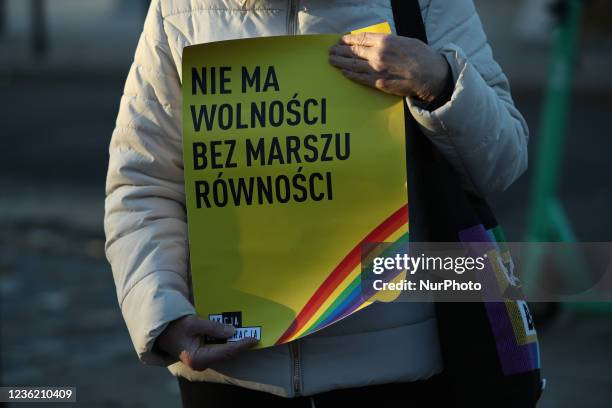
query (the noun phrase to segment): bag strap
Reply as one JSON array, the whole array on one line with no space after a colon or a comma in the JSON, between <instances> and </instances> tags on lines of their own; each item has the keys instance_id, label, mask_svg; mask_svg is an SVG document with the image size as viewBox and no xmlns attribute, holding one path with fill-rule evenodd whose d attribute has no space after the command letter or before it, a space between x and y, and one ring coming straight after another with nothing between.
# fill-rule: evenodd
<instances>
[{"instance_id":1,"label":"bag strap","mask_svg":"<svg viewBox=\"0 0 612 408\"><path fill-rule=\"evenodd\" d=\"M419 2L418 0L391 0L391 2L396 30L397 34L402 36L415 38L427 43L427 37Z\"/></svg>"},{"instance_id":2,"label":"bag strap","mask_svg":"<svg viewBox=\"0 0 612 408\"><path fill-rule=\"evenodd\" d=\"M422 133L406 106L405 105L406 131L412 137L407 138L407 161L409 165L407 170L409 194L413 199L409 200L410 234L412 241L430 241L453 242L458 240L458 232L475 225L483 224L488 230L498 224L484 199L463 190L459 176L445 158ZM427 44L428 40L419 0L391 0L391 4L397 35L418 39Z\"/></svg>"},{"instance_id":3,"label":"bag strap","mask_svg":"<svg viewBox=\"0 0 612 408\"><path fill-rule=\"evenodd\" d=\"M438 152L432 148L431 143L421 131L406 104L404 104L406 131L406 135L410 135L406 140L407 179L408 180L410 239L415 242L438 241L451 242L457 240L456 230L451 223L439 223L441 211L438 207L440 202L434 189L437 183L428 182L437 172L437 167L433 164L438 162ZM397 35L414 38L427 43L427 36L418 0L391 0L394 21Z\"/></svg>"},{"instance_id":4,"label":"bag strap","mask_svg":"<svg viewBox=\"0 0 612 408\"><path fill-rule=\"evenodd\" d=\"M482 303L436 303L436 312L441 350L444 363L444 379L459 406L492 406L491 401L498 401L497 407L534 407L541 393L539 369L509 376L504 375L500 362L497 340L501 342L503 354L509 342L515 341L513 332L510 338L503 337L497 338L493 335L492 324L498 324L499 316L492 318ZM470 227L480 225L489 230L498 223L485 200L463 190L458 176L449 163L421 131L406 105L405 107L406 131L407 172L409 195L410 240L414 242L424 241L454 242L459 239L459 232ZM391 0L397 35L414 38L427 43L427 36L418 0Z\"/></svg>"}]
</instances>

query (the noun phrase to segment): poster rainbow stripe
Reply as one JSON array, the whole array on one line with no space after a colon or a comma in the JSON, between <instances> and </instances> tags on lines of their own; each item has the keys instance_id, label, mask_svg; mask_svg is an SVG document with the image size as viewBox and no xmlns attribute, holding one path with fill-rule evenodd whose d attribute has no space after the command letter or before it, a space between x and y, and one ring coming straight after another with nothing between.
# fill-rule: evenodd
<instances>
[{"instance_id":1,"label":"poster rainbow stripe","mask_svg":"<svg viewBox=\"0 0 612 408\"><path fill-rule=\"evenodd\" d=\"M301 310L288 328L274 344L278 345L291 341L324 328L341 319L373 303L371 299L364 299L361 295L361 269L362 245L369 243L394 242L408 242L408 205L406 204L396 211L375 228L348 253L319 287Z\"/></svg>"}]
</instances>

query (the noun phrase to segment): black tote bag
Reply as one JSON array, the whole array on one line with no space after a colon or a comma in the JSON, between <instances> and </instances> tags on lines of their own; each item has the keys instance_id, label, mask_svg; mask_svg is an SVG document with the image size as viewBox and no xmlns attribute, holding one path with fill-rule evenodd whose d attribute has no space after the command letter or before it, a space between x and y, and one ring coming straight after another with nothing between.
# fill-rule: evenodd
<instances>
[{"instance_id":1,"label":"black tote bag","mask_svg":"<svg viewBox=\"0 0 612 408\"><path fill-rule=\"evenodd\" d=\"M540 361L537 335L527 342L513 328L529 325L529 329L535 331L526 303L522 301L507 302L435 303L444 368L443 375L450 387L458 406L521 407L534 407L541 394ZM504 242L503 233L485 200L462 189L458 175L448 162L420 130L415 120L405 105L406 126L407 172L409 195L409 212L410 240L414 242ZM426 32L418 0L391 0L397 35L415 38L427 43Z\"/></svg>"}]
</instances>

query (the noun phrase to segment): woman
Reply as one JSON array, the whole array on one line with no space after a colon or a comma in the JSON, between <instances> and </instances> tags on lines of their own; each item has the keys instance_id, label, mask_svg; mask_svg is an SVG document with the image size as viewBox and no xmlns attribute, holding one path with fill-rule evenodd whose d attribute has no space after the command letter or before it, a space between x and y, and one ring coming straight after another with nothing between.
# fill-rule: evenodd
<instances>
[{"instance_id":1,"label":"woman","mask_svg":"<svg viewBox=\"0 0 612 408\"><path fill-rule=\"evenodd\" d=\"M193 44L237 38L292 34L343 33L387 20L393 26L395 8L415 3L411 16L423 22L430 45L418 39L376 34L345 35L330 51L329 61L349 79L405 98L410 111L421 131L451 165L463 190L479 195L504 190L526 169L528 131L525 121L512 102L507 78L493 58L472 0L369 1L361 0L153 0L125 87L110 150L105 221L107 257L112 264L119 302L137 353L144 363L170 366L171 371L179 377L184 406L232 406L243 403L294 406L376 401L383 394L409 396L412 402L442 403L446 395L445 369L439 345L436 313L432 304L376 304L327 329L287 345L242 353L255 343L250 339L217 347L199 346L201 336L228 338L234 329L195 316L190 294L182 164L180 67L183 47Z\"/></svg>"}]
</instances>

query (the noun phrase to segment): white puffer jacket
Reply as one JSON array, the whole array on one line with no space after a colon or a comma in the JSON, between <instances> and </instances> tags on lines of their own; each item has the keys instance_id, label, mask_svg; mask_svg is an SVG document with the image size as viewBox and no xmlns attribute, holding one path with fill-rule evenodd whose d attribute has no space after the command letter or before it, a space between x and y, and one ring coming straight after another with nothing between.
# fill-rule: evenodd
<instances>
[{"instance_id":1,"label":"white puffer jacket","mask_svg":"<svg viewBox=\"0 0 612 408\"><path fill-rule=\"evenodd\" d=\"M193 44L237 38L291 34L342 33L383 21L393 22L390 0L153 0L126 84L111 142L105 208L106 253L112 267L119 303L137 353L145 363L170 364L169 360L152 349L155 339L170 321L195 312L190 300L186 215L184 201L181 125L181 60L183 47ZM201 373L195 373L178 363L171 367L173 373L194 379L233 383L286 396L307 395L335 388L426 378L442 369L432 305L392 304L373 306L332 327L293 345L249 352L237 359ZM526 169L528 129L511 98L507 79L493 57L472 0L419 0L430 45L445 55L453 71L455 86L451 101L433 112L426 111L408 101L411 111L424 132L459 172L466 188L485 194L491 191L504 189Z\"/></svg>"}]
</instances>

